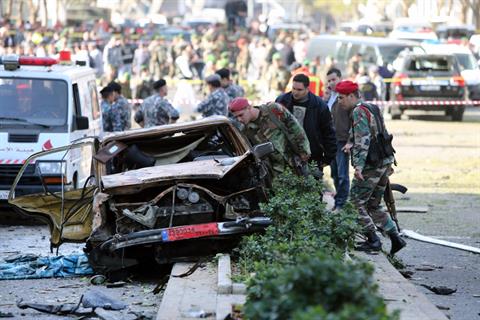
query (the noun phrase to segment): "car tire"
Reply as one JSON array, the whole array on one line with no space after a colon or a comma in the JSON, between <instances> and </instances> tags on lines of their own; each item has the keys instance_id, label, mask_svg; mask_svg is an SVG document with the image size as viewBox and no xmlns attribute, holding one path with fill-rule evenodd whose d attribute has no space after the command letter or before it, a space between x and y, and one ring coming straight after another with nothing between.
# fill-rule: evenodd
<instances>
[{"instance_id":1,"label":"car tire","mask_svg":"<svg viewBox=\"0 0 480 320\"><path fill-rule=\"evenodd\" d=\"M450 112L451 118L452 121L459 122L463 120L463 116L465 107L458 107L460 108L455 108Z\"/></svg>"},{"instance_id":2,"label":"car tire","mask_svg":"<svg viewBox=\"0 0 480 320\"><path fill-rule=\"evenodd\" d=\"M400 113L396 113L391 115L392 120L401 120L401 118L402 114Z\"/></svg>"}]
</instances>

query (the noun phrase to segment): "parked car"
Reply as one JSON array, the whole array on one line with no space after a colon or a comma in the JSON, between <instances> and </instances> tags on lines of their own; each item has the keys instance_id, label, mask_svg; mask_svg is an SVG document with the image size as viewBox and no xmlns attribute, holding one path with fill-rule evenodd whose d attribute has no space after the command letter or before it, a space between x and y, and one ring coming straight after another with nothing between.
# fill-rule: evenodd
<instances>
[{"instance_id":1,"label":"parked car","mask_svg":"<svg viewBox=\"0 0 480 320\"><path fill-rule=\"evenodd\" d=\"M400 68L394 76L391 85L390 100L398 103L390 105L390 112L393 119L400 119L401 115L406 109L432 111L442 110L455 121L462 121L465 104L452 106L446 103L437 105L429 105L425 104L417 105L412 105L407 102L414 101L435 101L440 102L448 100L466 100L466 92L465 81L461 74L461 68L455 56L448 54L409 54L404 57Z\"/></svg>"},{"instance_id":2,"label":"parked car","mask_svg":"<svg viewBox=\"0 0 480 320\"><path fill-rule=\"evenodd\" d=\"M480 100L480 67L473 54L471 50L467 47L453 44L447 45L424 45L425 50L429 53L442 52L448 53L454 55L457 59L459 63L461 70L461 74L465 81L465 83L468 88L468 98L471 100Z\"/></svg>"},{"instance_id":3,"label":"parked car","mask_svg":"<svg viewBox=\"0 0 480 320\"><path fill-rule=\"evenodd\" d=\"M307 46L306 58L312 60L319 56L322 60L329 55L333 57L337 62L337 66L342 72L346 72L348 62L355 54L360 53L363 57L363 62L366 67L373 65L389 68L400 52L408 49L414 52L419 53L424 51L418 44L413 42L388 39L373 37L349 36L333 35L319 35L311 39Z\"/></svg>"},{"instance_id":4,"label":"parked car","mask_svg":"<svg viewBox=\"0 0 480 320\"><path fill-rule=\"evenodd\" d=\"M53 248L65 242L86 242L86 251L90 263L96 272L107 273L153 260L161 264L189 257L201 256L230 248L236 244L242 235L262 231L271 221L262 215L259 204L267 199L266 190L270 177L261 159L274 150L270 142L252 147L226 117L212 117L201 120L110 134L101 141L87 140L65 147L38 153L28 158L16 179L9 195L9 203L26 213L41 218L49 224L52 235L50 241ZM15 187L30 163L56 153L65 155L83 150L88 147L92 148L95 154L91 159L92 176L81 188L51 192L46 188L44 192L33 195L16 196Z\"/></svg>"},{"instance_id":5,"label":"parked car","mask_svg":"<svg viewBox=\"0 0 480 320\"><path fill-rule=\"evenodd\" d=\"M14 179L26 158L36 152L56 147L67 145L84 136L102 135L101 118L95 73L94 69L73 64L69 52L61 52L61 64L53 58L19 56L13 55L0 57L0 207L7 205L7 198ZM67 185L81 185L90 174L85 168L85 158L89 155L77 153L65 158L53 156L31 164L16 189L16 195L41 192L45 184L56 191L60 190L61 182ZM63 181L59 178L62 165L68 172ZM41 182L36 173L40 171L48 177Z\"/></svg>"},{"instance_id":6,"label":"parked car","mask_svg":"<svg viewBox=\"0 0 480 320\"><path fill-rule=\"evenodd\" d=\"M475 28L473 25L457 24L445 24L439 25L436 29L436 33L439 39L441 40L459 44L463 38L469 39L475 32Z\"/></svg>"},{"instance_id":7,"label":"parked car","mask_svg":"<svg viewBox=\"0 0 480 320\"><path fill-rule=\"evenodd\" d=\"M428 41L434 41L438 40L437 34L433 30L432 24L428 22L423 19L409 18L399 18L395 20L392 32L389 35L390 38L400 40L405 40L421 42Z\"/></svg>"}]
</instances>

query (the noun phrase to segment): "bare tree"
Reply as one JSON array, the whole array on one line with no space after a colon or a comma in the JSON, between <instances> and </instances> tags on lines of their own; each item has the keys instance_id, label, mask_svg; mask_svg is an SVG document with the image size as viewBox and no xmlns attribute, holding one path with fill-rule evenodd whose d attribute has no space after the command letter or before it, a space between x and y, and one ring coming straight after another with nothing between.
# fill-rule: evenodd
<instances>
[{"instance_id":1,"label":"bare tree","mask_svg":"<svg viewBox=\"0 0 480 320\"><path fill-rule=\"evenodd\" d=\"M23 23L23 18L24 4L24 0L20 0L18 14L18 20L22 21Z\"/></svg>"},{"instance_id":2,"label":"bare tree","mask_svg":"<svg viewBox=\"0 0 480 320\"><path fill-rule=\"evenodd\" d=\"M402 6L403 16L408 17L408 11L412 4L413 4L417 1L413 0L403 0L401 3Z\"/></svg>"},{"instance_id":3,"label":"bare tree","mask_svg":"<svg viewBox=\"0 0 480 320\"><path fill-rule=\"evenodd\" d=\"M28 6L29 16L29 20L32 25L37 21L39 9L39 6L34 4L33 0L28 0Z\"/></svg>"},{"instance_id":4,"label":"bare tree","mask_svg":"<svg viewBox=\"0 0 480 320\"><path fill-rule=\"evenodd\" d=\"M43 0L44 14L44 21L45 25L48 25L48 15L47 0Z\"/></svg>"},{"instance_id":5,"label":"bare tree","mask_svg":"<svg viewBox=\"0 0 480 320\"><path fill-rule=\"evenodd\" d=\"M473 18L476 29L480 29L480 1L478 0L461 0L462 8L462 22L466 23L467 16L469 8L471 10L472 10L473 14Z\"/></svg>"},{"instance_id":6,"label":"bare tree","mask_svg":"<svg viewBox=\"0 0 480 320\"><path fill-rule=\"evenodd\" d=\"M10 19L12 14L13 6L13 0L7 0L6 10L4 14L4 18L6 18Z\"/></svg>"}]
</instances>

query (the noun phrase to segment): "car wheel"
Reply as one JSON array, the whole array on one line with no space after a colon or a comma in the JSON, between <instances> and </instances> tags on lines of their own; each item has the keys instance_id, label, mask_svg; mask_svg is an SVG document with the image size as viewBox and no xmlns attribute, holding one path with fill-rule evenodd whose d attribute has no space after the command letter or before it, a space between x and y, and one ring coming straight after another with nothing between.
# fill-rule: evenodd
<instances>
[{"instance_id":1,"label":"car wheel","mask_svg":"<svg viewBox=\"0 0 480 320\"><path fill-rule=\"evenodd\" d=\"M402 110L397 106L390 106L389 111L392 120L400 120L402 115Z\"/></svg>"},{"instance_id":2,"label":"car wheel","mask_svg":"<svg viewBox=\"0 0 480 320\"><path fill-rule=\"evenodd\" d=\"M399 120L401 119L401 115L403 114L400 113L396 113L391 115L392 120Z\"/></svg>"},{"instance_id":3,"label":"car wheel","mask_svg":"<svg viewBox=\"0 0 480 320\"><path fill-rule=\"evenodd\" d=\"M451 111L450 113L452 121L461 121L463 120L464 108L465 107L459 107L461 108L456 108Z\"/></svg>"}]
</instances>

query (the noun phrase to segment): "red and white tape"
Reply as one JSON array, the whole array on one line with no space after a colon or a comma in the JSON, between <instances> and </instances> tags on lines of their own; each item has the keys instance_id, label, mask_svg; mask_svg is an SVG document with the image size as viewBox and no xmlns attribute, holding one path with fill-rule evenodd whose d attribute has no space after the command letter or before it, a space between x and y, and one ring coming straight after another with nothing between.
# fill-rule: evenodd
<instances>
[{"instance_id":1,"label":"red and white tape","mask_svg":"<svg viewBox=\"0 0 480 320\"><path fill-rule=\"evenodd\" d=\"M13 159L0 159L0 164L24 164L25 162L25 160Z\"/></svg>"},{"instance_id":2,"label":"red and white tape","mask_svg":"<svg viewBox=\"0 0 480 320\"><path fill-rule=\"evenodd\" d=\"M467 105L480 106L480 100L420 100L416 101L366 101L369 103L386 106L390 105L423 106L448 106Z\"/></svg>"}]
</instances>

